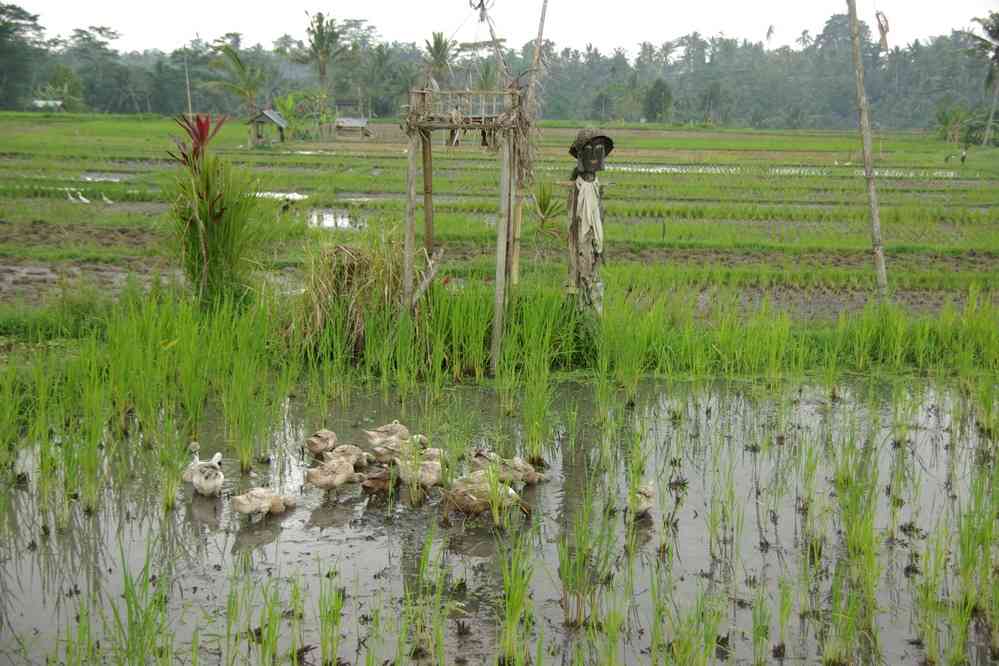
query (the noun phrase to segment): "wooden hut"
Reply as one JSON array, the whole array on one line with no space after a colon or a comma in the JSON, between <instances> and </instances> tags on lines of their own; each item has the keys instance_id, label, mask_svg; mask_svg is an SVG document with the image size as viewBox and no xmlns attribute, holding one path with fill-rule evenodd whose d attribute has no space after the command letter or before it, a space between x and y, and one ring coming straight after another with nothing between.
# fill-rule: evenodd
<instances>
[{"instance_id":1,"label":"wooden hut","mask_svg":"<svg viewBox=\"0 0 999 666\"><path fill-rule=\"evenodd\" d=\"M265 126L272 125L277 127L280 142L285 142L285 131L288 127L288 123L278 111L271 109L264 109L250 119L247 123L254 126L254 135L257 142L262 141L264 137L264 130Z\"/></svg>"}]
</instances>

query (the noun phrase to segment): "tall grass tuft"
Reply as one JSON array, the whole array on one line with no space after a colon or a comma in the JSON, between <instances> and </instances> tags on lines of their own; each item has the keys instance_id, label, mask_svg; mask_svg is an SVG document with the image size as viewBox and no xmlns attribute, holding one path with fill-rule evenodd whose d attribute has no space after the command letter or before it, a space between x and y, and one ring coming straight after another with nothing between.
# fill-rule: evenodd
<instances>
[{"instance_id":1,"label":"tall grass tuft","mask_svg":"<svg viewBox=\"0 0 999 666\"><path fill-rule=\"evenodd\" d=\"M258 202L256 185L249 176L233 168L228 162L208 153L208 145L225 122L224 117L218 119L213 126L210 117L197 115L193 119L185 116L176 120L191 142L176 139L177 153L171 155L182 166L177 175L172 211L181 262L185 275L200 301L209 305L226 296L242 297L246 294L254 253L261 238L261 231L253 218Z\"/></svg>"}]
</instances>

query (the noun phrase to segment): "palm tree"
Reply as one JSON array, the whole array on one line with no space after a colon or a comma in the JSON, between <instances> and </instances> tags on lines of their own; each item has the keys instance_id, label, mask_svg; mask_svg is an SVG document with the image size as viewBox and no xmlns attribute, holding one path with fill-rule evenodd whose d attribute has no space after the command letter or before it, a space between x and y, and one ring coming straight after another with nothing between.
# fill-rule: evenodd
<instances>
[{"instance_id":1,"label":"palm tree","mask_svg":"<svg viewBox=\"0 0 999 666\"><path fill-rule=\"evenodd\" d=\"M425 61L428 75L434 79L438 84L446 84L450 75L452 63L455 54L456 42L447 39L443 32L433 32L431 40L425 41L426 52Z\"/></svg>"},{"instance_id":2,"label":"palm tree","mask_svg":"<svg viewBox=\"0 0 999 666\"><path fill-rule=\"evenodd\" d=\"M206 82L202 85L207 88L226 91L235 94L241 101L248 115L252 118L258 110L257 101L260 89L265 82L266 74L262 68L246 63L241 57L238 51L230 44L225 43L216 47L217 57L210 63L213 68L221 71L225 74L225 78ZM255 129L250 125L250 146L255 143Z\"/></svg>"},{"instance_id":3,"label":"palm tree","mask_svg":"<svg viewBox=\"0 0 999 666\"><path fill-rule=\"evenodd\" d=\"M343 52L347 47L339 43L344 34L338 27L335 19L331 17L327 18L321 11L312 16L307 30L308 42L304 47L298 49L293 55L293 59L300 64L310 64L315 66L322 91L327 93L329 78L329 67Z\"/></svg>"},{"instance_id":4,"label":"palm tree","mask_svg":"<svg viewBox=\"0 0 999 666\"><path fill-rule=\"evenodd\" d=\"M479 90L493 90L498 88L498 68L495 61L490 58L483 58L479 60L478 69L478 79L476 84Z\"/></svg>"},{"instance_id":5,"label":"palm tree","mask_svg":"<svg viewBox=\"0 0 999 666\"><path fill-rule=\"evenodd\" d=\"M991 88L993 93L991 108L983 139L983 146L989 146L991 139L992 129L999 103L999 12L990 11L988 17L982 18L976 18L972 20L981 26L986 35L982 36L972 33L967 33L974 41L974 51L984 56L989 61L989 68L985 82L986 89Z\"/></svg>"},{"instance_id":6,"label":"palm tree","mask_svg":"<svg viewBox=\"0 0 999 666\"><path fill-rule=\"evenodd\" d=\"M803 51L813 44L813 40L810 33L807 29L802 31L801 35L799 37L795 42L800 45Z\"/></svg>"}]
</instances>

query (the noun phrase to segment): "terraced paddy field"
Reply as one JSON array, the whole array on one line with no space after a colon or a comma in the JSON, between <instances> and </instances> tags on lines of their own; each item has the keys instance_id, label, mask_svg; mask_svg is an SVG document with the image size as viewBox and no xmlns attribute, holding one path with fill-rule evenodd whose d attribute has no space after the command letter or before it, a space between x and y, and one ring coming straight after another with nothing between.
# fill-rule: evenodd
<instances>
[{"instance_id":1,"label":"terraced paddy field","mask_svg":"<svg viewBox=\"0 0 999 666\"><path fill-rule=\"evenodd\" d=\"M371 140L244 149L245 127L226 125L213 148L259 180L258 230L265 240L252 299L205 308L192 301L172 253L175 165L165 156L176 128L166 119L1 114L0 127L0 656L15 664L728 664L994 664L999 658L999 236L999 153L973 150L964 166L931 136L886 133L875 142L892 303L875 305L865 196L856 137L844 133L610 128L617 145L606 172L606 311L598 321L579 314L564 297L565 250L561 227L525 215L521 283L511 298L505 345L494 377L488 372L498 177L496 156L473 144L435 152L436 242L445 249L443 269L414 314L365 293L358 334L355 303L325 303L323 247L397 257L407 156L401 130L385 123ZM537 179L558 184L568 177L573 126L545 126ZM221 493L204 497L183 480L194 449L205 461L220 452ZM240 498L256 487L283 496L281 515L242 516ZM381 440L364 432L399 419L415 437ZM322 459L320 429L358 447ZM336 489L318 487L328 465L339 465L355 455Z\"/></svg>"},{"instance_id":2,"label":"terraced paddy field","mask_svg":"<svg viewBox=\"0 0 999 666\"><path fill-rule=\"evenodd\" d=\"M602 180L606 187L607 259L611 276L640 276L648 269L657 284L700 291L710 303L716 289L730 290L752 307L767 298L798 316L833 318L840 312L864 306L872 283L866 201L855 136L840 133L701 131L620 128L612 131L618 147ZM163 223L174 171L165 153L172 130L170 121L7 115L0 119L4 138L0 145L1 299L39 301L59 287L61 276L88 278L103 288L122 284L126 275L144 276L169 270ZM970 285L997 285L999 160L993 152L972 152L969 163L946 159L954 147L918 134L887 134L877 140L880 195L890 277L897 301L916 311L936 311L946 302L962 303ZM359 226L398 225L403 217L406 161L404 136L395 126L379 125L376 139L316 145L292 144L249 152L238 148L245 136L237 125L227 127L218 143L230 159L252 170L264 192L304 195L289 206L273 203L273 251L268 269L286 272L301 266L306 248L321 239L348 240ZM436 239L446 248L447 274L481 280L491 276L498 183L498 159L470 139L459 149L438 148L435 161ZM539 231L530 215L522 233L525 277L556 284L564 275L564 242ZM544 131L538 180L565 181L573 165L566 152L576 129L552 127ZM323 213L346 229L308 230L309 222L323 221ZM67 200L78 192L93 203L87 206Z\"/></svg>"}]
</instances>

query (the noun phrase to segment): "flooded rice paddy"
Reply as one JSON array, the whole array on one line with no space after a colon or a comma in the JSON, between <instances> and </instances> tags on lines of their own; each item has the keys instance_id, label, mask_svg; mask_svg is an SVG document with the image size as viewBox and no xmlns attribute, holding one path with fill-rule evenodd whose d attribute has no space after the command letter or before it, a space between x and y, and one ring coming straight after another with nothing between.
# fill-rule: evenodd
<instances>
[{"instance_id":1,"label":"flooded rice paddy","mask_svg":"<svg viewBox=\"0 0 999 666\"><path fill-rule=\"evenodd\" d=\"M507 663L602 664L771 662L847 664L991 663L986 591L978 590L979 609L963 613L961 600L995 577L995 543L974 550L968 520L991 535L999 511L994 443L979 426L973 402L955 386L871 380L860 384L773 386L756 383L645 384L629 402L591 385L560 385L541 429L527 427L520 394L457 387L427 398L355 390L321 409L293 397L270 432L269 457L243 476L217 417L209 414L199 434L202 458L223 452L224 497L210 500L181 485L175 509L164 512L157 454L137 432L100 463L108 481L93 512L41 485L39 450L21 448L16 486L0 489L0 653L15 663L70 663L98 643L105 656L128 654L125 636L151 632L149 662L214 663ZM511 456L525 451L530 432L542 432L547 481L520 490L525 509L505 514L495 528L489 513L473 519L450 512L439 487L417 503L405 488L390 497L366 494L354 483L328 494L302 485L307 467L316 464L302 445L321 426L337 431L340 442L366 446L362 430L398 418L445 451L445 477L460 477L476 447ZM296 496L298 506L283 516L249 519L232 511L230 498L256 485ZM652 489L651 515L633 518L637 488Z\"/></svg>"}]
</instances>

